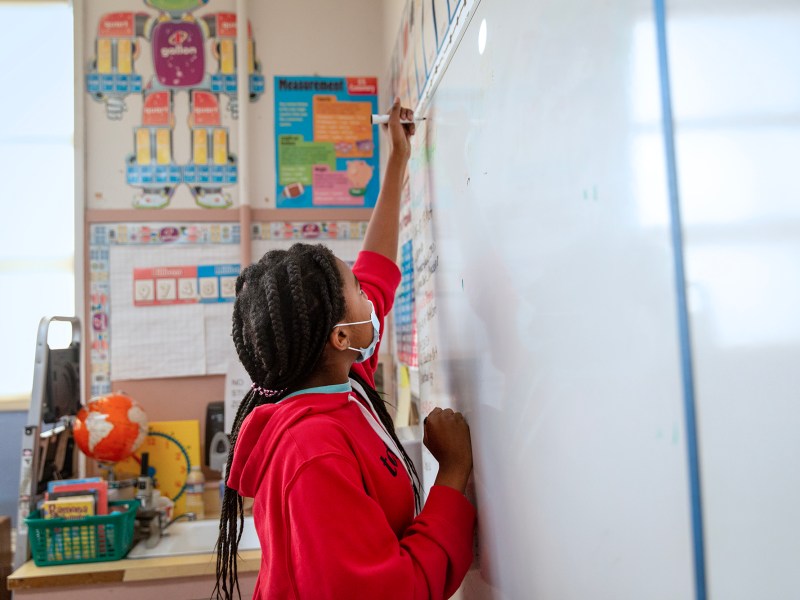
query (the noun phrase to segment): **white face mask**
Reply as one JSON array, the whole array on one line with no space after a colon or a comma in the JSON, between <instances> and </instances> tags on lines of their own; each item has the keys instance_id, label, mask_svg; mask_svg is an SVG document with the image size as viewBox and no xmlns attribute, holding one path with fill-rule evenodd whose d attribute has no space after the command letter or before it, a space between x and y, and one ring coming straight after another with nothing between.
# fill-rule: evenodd
<instances>
[{"instance_id":1,"label":"white face mask","mask_svg":"<svg viewBox=\"0 0 800 600\"><path fill-rule=\"evenodd\" d=\"M358 348L348 347L348 349L361 353L355 362L360 363L369 359L374 353L380 338L380 324L372 302L368 300L371 307L371 312L370 319L364 321L345 323L340 323L334 326L343 326L363 324L372 322L373 328L373 338L370 344L365 348Z\"/></svg>"}]
</instances>

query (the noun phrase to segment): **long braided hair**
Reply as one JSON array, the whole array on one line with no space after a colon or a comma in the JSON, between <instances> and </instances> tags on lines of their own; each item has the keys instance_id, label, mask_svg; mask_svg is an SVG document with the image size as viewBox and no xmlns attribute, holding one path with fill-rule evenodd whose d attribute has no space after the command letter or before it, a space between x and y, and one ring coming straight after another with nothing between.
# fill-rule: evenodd
<instances>
[{"instance_id":1,"label":"long braided hair","mask_svg":"<svg viewBox=\"0 0 800 600\"><path fill-rule=\"evenodd\" d=\"M317 368L332 329L346 315L342 279L332 252L326 246L296 243L287 250L272 250L242 271L236 282L236 299L233 311L232 335L238 356L255 386L270 392L265 396L252 388L241 401L233 423L226 473L230 473L237 439L243 421L258 405L275 403L299 388ZM211 596L217 599L232 600L234 591L241 597L238 581L236 556L244 522L242 496L226 485L222 502L219 535L216 547L216 584ZM413 464L397 437L391 417L380 394L354 371L349 375L362 386L384 427L396 443L411 474L416 506L420 507L419 477Z\"/></svg>"}]
</instances>

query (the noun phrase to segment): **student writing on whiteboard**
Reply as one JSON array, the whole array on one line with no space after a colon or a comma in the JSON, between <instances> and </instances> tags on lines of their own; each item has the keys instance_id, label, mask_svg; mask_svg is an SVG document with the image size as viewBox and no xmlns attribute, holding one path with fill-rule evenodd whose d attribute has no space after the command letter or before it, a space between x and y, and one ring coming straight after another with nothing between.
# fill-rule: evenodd
<instances>
[{"instance_id":1,"label":"student writing on whiteboard","mask_svg":"<svg viewBox=\"0 0 800 600\"><path fill-rule=\"evenodd\" d=\"M254 384L242 401L234 422L217 549L216 598L230 599L239 592L236 569L237 538L242 521L242 497L254 497L253 514L262 549L262 560L254 598L373 599L446 599L456 591L471 564L475 510L463 494L473 465L469 429L461 413L435 408L425 420L424 443L439 462L439 473L427 499L421 507L419 478L395 431L383 401L373 387L380 335L402 275L395 263L398 238L400 195L415 125L399 123L414 116L395 100L387 129L391 146L383 186L366 233L363 247L352 269L321 245L296 244L288 250L274 250L243 270L237 281L232 333L238 355Z\"/></svg>"}]
</instances>

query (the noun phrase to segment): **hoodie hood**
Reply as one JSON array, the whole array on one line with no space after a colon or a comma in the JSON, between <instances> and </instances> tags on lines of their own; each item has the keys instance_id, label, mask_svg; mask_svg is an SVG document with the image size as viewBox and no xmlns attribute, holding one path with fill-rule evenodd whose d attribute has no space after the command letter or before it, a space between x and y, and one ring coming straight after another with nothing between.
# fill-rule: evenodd
<instances>
[{"instance_id":1,"label":"hoodie hood","mask_svg":"<svg viewBox=\"0 0 800 600\"><path fill-rule=\"evenodd\" d=\"M313 415L332 412L348 404L349 392L322 394L312 393L298 395L275 404L268 404L257 407L247 416L242 425L234 449L234 457L226 485L245 497L254 497L277 446L284 433L293 425L303 419Z\"/></svg>"}]
</instances>

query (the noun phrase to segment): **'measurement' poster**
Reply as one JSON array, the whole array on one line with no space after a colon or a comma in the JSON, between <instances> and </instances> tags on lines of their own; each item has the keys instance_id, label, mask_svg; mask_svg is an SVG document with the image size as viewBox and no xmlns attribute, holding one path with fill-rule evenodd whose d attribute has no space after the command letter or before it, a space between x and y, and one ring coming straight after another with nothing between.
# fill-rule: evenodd
<instances>
[{"instance_id":1,"label":"'measurement' poster","mask_svg":"<svg viewBox=\"0 0 800 600\"><path fill-rule=\"evenodd\" d=\"M319 208L374 207L379 191L379 168L378 127L371 124L371 115L377 113L377 77L286 77L276 76L275 81L276 204L277 208Z\"/></svg>"}]
</instances>

